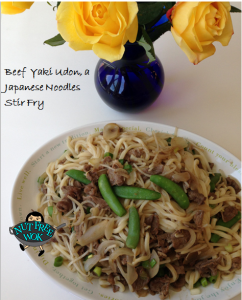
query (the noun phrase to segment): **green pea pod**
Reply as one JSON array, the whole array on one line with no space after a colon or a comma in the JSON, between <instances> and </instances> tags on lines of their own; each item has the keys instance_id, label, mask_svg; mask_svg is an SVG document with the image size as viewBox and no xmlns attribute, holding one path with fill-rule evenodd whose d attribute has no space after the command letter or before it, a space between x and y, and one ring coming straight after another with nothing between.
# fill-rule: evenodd
<instances>
[{"instance_id":1,"label":"green pea pod","mask_svg":"<svg viewBox=\"0 0 242 300\"><path fill-rule=\"evenodd\" d=\"M150 190L148 189L136 187L128 186L114 186L113 189L114 193L119 197L127 199L142 200L156 200L160 198L161 196L161 194L155 191Z\"/></svg>"},{"instance_id":2,"label":"green pea pod","mask_svg":"<svg viewBox=\"0 0 242 300\"><path fill-rule=\"evenodd\" d=\"M99 177L98 182L98 184L100 192L101 192L102 196L114 213L121 217L125 215L126 213L126 211L114 193L112 189L108 179L106 175L104 174L103 174Z\"/></svg>"},{"instance_id":3,"label":"green pea pod","mask_svg":"<svg viewBox=\"0 0 242 300\"><path fill-rule=\"evenodd\" d=\"M184 191L181 187L169 179L163 176L157 175L151 175L150 180L152 182L156 184L162 188L169 194L171 195L173 199L177 202L180 207L184 209L187 209L190 203L186 193Z\"/></svg>"},{"instance_id":4,"label":"green pea pod","mask_svg":"<svg viewBox=\"0 0 242 300\"><path fill-rule=\"evenodd\" d=\"M216 225L221 226L228 228L230 228L238 222L241 218L241 212L239 211L237 215L234 218L227 222L225 222L221 219L218 220L216 224ZM221 238L222 237L216 234L212 233L211 236L211 242L213 243L217 243Z\"/></svg>"},{"instance_id":5,"label":"green pea pod","mask_svg":"<svg viewBox=\"0 0 242 300\"><path fill-rule=\"evenodd\" d=\"M87 184L91 183L91 181L87 179L84 172L79 170L72 169L72 170L67 171L65 174L74 179L82 183Z\"/></svg>"},{"instance_id":6,"label":"green pea pod","mask_svg":"<svg viewBox=\"0 0 242 300\"><path fill-rule=\"evenodd\" d=\"M128 235L126 241L126 245L128 248L135 249L138 245L140 237L140 220L138 212L136 208L132 206L132 207L129 208L129 224Z\"/></svg>"},{"instance_id":7,"label":"green pea pod","mask_svg":"<svg viewBox=\"0 0 242 300\"><path fill-rule=\"evenodd\" d=\"M219 173L214 173L214 175L211 174L209 175L210 179L210 192L213 192L215 189L216 185L219 180L221 176L221 174Z\"/></svg>"}]
</instances>

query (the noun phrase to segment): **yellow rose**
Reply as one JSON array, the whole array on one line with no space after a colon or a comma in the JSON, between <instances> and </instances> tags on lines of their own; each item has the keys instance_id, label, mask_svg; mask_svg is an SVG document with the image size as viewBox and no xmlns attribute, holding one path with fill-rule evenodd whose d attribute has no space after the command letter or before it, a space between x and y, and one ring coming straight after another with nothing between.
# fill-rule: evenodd
<instances>
[{"instance_id":1,"label":"yellow rose","mask_svg":"<svg viewBox=\"0 0 242 300\"><path fill-rule=\"evenodd\" d=\"M56 17L58 30L65 41L69 42L69 46L76 51L83 50L93 50L96 55L111 62L121 59L125 50L124 45L128 40L132 43L135 42L138 30L138 21L137 17L138 7L136 2L62 2L58 8Z\"/></svg>"},{"instance_id":2,"label":"yellow rose","mask_svg":"<svg viewBox=\"0 0 242 300\"><path fill-rule=\"evenodd\" d=\"M212 43L216 41L220 42L223 46L227 46L233 33L233 28L230 13L231 6L230 6L229 2L179 2L173 7L171 14L172 25L171 30L173 36L176 42L185 53L190 61L195 64L197 64L204 59L214 54L216 50L214 45Z\"/></svg>"},{"instance_id":3,"label":"yellow rose","mask_svg":"<svg viewBox=\"0 0 242 300\"><path fill-rule=\"evenodd\" d=\"M1 13L4 14L18 14L24 12L25 10L30 8L34 2L1 2Z\"/></svg>"}]
</instances>

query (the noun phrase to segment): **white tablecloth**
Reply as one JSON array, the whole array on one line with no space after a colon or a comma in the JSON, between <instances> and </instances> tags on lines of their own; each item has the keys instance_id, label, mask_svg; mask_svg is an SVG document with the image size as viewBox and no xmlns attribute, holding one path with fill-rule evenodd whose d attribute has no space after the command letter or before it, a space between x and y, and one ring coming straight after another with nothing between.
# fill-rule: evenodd
<instances>
[{"instance_id":1,"label":"white tablecloth","mask_svg":"<svg viewBox=\"0 0 242 300\"><path fill-rule=\"evenodd\" d=\"M115 111L105 105L96 92L94 85L94 72L98 59L92 51L76 52L69 48L67 44L59 47L51 47L47 45L43 45L43 41L57 34L55 12L47 3L40 3L36 2L30 10L18 15L1 15L1 91L4 92L6 85L35 84L80 84L81 91L62 91L28 92L20 91L16 93L10 91L1 94L2 171L1 206L1 264L2 272L1 299L23 299L28 300L53 299L64 300L70 297L69 292L59 287L36 268L27 255L20 251L19 246L9 233L7 228L11 225L10 210L11 193L14 182L21 167L33 152L45 143L61 133L76 127L93 122L126 119L151 121L179 127L202 136L218 144L240 159L241 149L241 14L232 14L234 34L228 47L223 47L220 43L215 43L217 49L215 55L205 60L196 66L190 63L185 55L176 44L171 33L167 33L155 42L155 50L163 65L165 72L165 85L161 95L153 105L144 111L137 114L128 114ZM37 75L33 78L31 69L67 69L79 70L83 73L86 69L90 69L90 76L77 76ZM30 106L6 106L6 100L17 100L33 99L44 102L44 109L39 109L30 102ZM15 70L22 69L26 67L25 79L20 76L6 75L5 69ZM240 2L233 4L240 8ZM238 295L234 300L241 299ZM78 299L75 295L71 298Z\"/></svg>"}]
</instances>

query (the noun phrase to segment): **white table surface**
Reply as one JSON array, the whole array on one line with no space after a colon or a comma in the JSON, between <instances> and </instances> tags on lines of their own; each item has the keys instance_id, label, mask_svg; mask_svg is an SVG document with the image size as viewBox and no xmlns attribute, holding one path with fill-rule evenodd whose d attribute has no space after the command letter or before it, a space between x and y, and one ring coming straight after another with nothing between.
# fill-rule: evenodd
<instances>
[{"instance_id":1,"label":"white table surface","mask_svg":"<svg viewBox=\"0 0 242 300\"><path fill-rule=\"evenodd\" d=\"M219 43L215 44L217 50L214 56L205 60L196 66L190 63L173 39L171 33L167 33L155 43L155 50L163 65L165 72L165 85L161 95L153 105L144 111L137 114L128 114L115 111L105 105L96 92L93 79L95 67L99 58L90 51L76 52L69 48L67 44L59 47L51 47L47 45L43 45L43 41L57 34L55 15L51 7L44 3L34 3L31 9L21 14L12 16L6 15L1 15L1 91L5 90L5 84L64 84L68 82L81 85L81 92L20 92L16 94L9 92L1 94L1 132L2 144L1 163L2 167L1 180L1 299L22 299L29 300L56 299L60 300L69 299L80 299L47 279L47 277L35 267L26 254L20 251L18 243L10 235L7 228L11 226L10 207L11 191L19 170L32 153L45 143L65 131L93 122L125 119L151 121L179 127L202 136L218 144L240 159L241 151L241 14L232 14L234 34L228 47L222 47ZM43 68L57 69L64 68L77 69L83 72L86 68L90 70L90 76L75 77L39 76L35 79L31 78L30 69ZM4 106L6 99L24 99L44 100L44 110L39 110L35 107L20 106L16 107ZM21 69L27 67L26 75L24 79L20 77L6 76L4 69ZM240 2L233 4L240 8ZM241 296L237 296L233 300L239 300Z\"/></svg>"}]
</instances>

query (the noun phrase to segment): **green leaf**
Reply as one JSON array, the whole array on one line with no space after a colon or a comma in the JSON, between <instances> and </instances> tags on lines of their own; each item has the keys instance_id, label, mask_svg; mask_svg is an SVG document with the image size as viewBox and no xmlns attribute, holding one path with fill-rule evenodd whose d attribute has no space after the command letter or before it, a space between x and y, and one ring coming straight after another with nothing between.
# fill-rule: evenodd
<instances>
[{"instance_id":1,"label":"green leaf","mask_svg":"<svg viewBox=\"0 0 242 300\"><path fill-rule=\"evenodd\" d=\"M231 6L231 8L230 12L241 12L241 10L240 9L233 6Z\"/></svg>"},{"instance_id":2,"label":"green leaf","mask_svg":"<svg viewBox=\"0 0 242 300\"><path fill-rule=\"evenodd\" d=\"M49 45L52 46L57 46L62 45L66 42L65 41L61 36L62 35L58 34L56 36L48 40L44 41L44 43Z\"/></svg>"},{"instance_id":3,"label":"green leaf","mask_svg":"<svg viewBox=\"0 0 242 300\"><path fill-rule=\"evenodd\" d=\"M47 4L51 6L52 6L50 2L47 1Z\"/></svg>"},{"instance_id":4,"label":"green leaf","mask_svg":"<svg viewBox=\"0 0 242 300\"><path fill-rule=\"evenodd\" d=\"M62 2L57 2L57 9L61 3Z\"/></svg>"},{"instance_id":5,"label":"green leaf","mask_svg":"<svg viewBox=\"0 0 242 300\"><path fill-rule=\"evenodd\" d=\"M170 31L171 27L171 23L169 21L167 22L162 24L155 27L151 29L147 30L147 32L149 36L152 41L153 42L159 38L159 37L165 33L165 32Z\"/></svg>"},{"instance_id":6,"label":"green leaf","mask_svg":"<svg viewBox=\"0 0 242 300\"><path fill-rule=\"evenodd\" d=\"M139 45L143 47L145 50L149 60L149 63L153 62L155 59L155 54L153 45L152 41L149 36L147 32L142 27L142 35L140 39L140 40L137 41Z\"/></svg>"}]
</instances>

